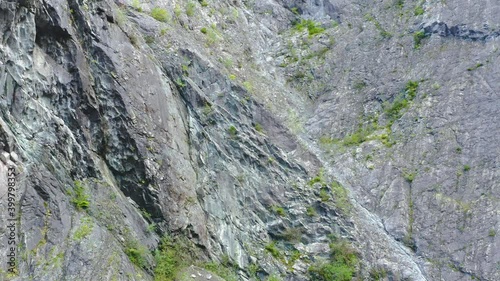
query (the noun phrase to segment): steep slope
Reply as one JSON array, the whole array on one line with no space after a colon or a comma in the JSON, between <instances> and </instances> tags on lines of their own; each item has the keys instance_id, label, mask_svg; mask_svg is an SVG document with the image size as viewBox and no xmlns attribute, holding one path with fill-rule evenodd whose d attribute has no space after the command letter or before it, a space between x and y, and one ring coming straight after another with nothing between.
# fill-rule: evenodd
<instances>
[{"instance_id":1,"label":"steep slope","mask_svg":"<svg viewBox=\"0 0 500 281\"><path fill-rule=\"evenodd\" d=\"M2 188L9 186L8 166L17 166L17 273L9 276L18 280L151 280L160 261L152 255L164 235L183 241L194 259L231 267L241 280L262 279L279 275L288 280L313 280L327 277L321 263L347 256L352 251L357 258L344 261L358 280L499 280L498 212L500 87L498 62L499 8L497 2L387 1L371 4L360 1L212 1L190 2L164 1L45 1L2 2L0 57L2 173L0 179ZM3 223L8 224L8 193L2 197ZM4 229L2 252L9 253L8 230ZM9 258L5 253L0 260L5 267Z\"/></svg>"}]
</instances>

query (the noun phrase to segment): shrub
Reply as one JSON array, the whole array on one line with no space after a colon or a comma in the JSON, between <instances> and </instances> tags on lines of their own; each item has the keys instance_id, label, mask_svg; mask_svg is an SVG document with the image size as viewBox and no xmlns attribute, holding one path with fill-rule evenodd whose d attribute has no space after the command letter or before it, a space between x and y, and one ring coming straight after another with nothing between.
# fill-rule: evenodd
<instances>
[{"instance_id":1,"label":"shrub","mask_svg":"<svg viewBox=\"0 0 500 281\"><path fill-rule=\"evenodd\" d=\"M343 264L335 263L325 263L323 264L316 264L310 267L308 270L313 280L324 281L351 281L354 272L353 268Z\"/></svg>"},{"instance_id":2,"label":"shrub","mask_svg":"<svg viewBox=\"0 0 500 281\"><path fill-rule=\"evenodd\" d=\"M158 7L154 7L151 12L151 16L155 19L161 22L168 22L170 18L170 16L168 12L164 9Z\"/></svg>"},{"instance_id":3,"label":"shrub","mask_svg":"<svg viewBox=\"0 0 500 281\"><path fill-rule=\"evenodd\" d=\"M205 0L201 0L200 3L202 7L207 7L208 6L208 2Z\"/></svg>"},{"instance_id":4,"label":"shrub","mask_svg":"<svg viewBox=\"0 0 500 281\"><path fill-rule=\"evenodd\" d=\"M147 251L145 247L141 245L135 240L127 240L125 246L125 253L128 257L131 262L137 266L141 268L145 268L147 265L146 255Z\"/></svg>"},{"instance_id":5,"label":"shrub","mask_svg":"<svg viewBox=\"0 0 500 281\"><path fill-rule=\"evenodd\" d=\"M404 178L407 182L412 183L416 176L416 174L417 173L413 172L414 173L406 171L403 174L403 176Z\"/></svg>"},{"instance_id":6,"label":"shrub","mask_svg":"<svg viewBox=\"0 0 500 281\"><path fill-rule=\"evenodd\" d=\"M185 11L187 16L192 17L195 13L196 4L194 2L190 2L186 5L186 9Z\"/></svg>"},{"instance_id":7,"label":"shrub","mask_svg":"<svg viewBox=\"0 0 500 281\"><path fill-rule=\"evenodd\" d=\"M416 93L419 85L418 81L415 81L409 80L405 86L405 92L409 101L413 100L416 96Z\"/></svg>"},{"instance_id":8,"label":"shrub","mask_svg":"<svg viewBox=\"0 0 500 281\"><path fill-rule=\"evenodd\" d=\"M334 238L331 244L330 242L330 257L328 261L322 262L318 262L312 265L308 270L313 280L326 281L350 281L354 275L356 267L358 263L358 258L356 253L352 247L345 241L337 241Z\"/></svg>"},{"instance_id":9,"label":"shrub","mask_svg":"<svg viewBox=\"0 0 500 281\"><path fill-rule=\"evenodd\" d=\"M421 45L421 42L426 36L424 31L417 31L419 32L415 32L413 36L414 42L414 47L415 49L419 49Z\"/></svg>"},{"instance_id":10,"label":"shrub","mask_svg":"<svg viewBox=\"0 0 500 281\"><path fill-rule=\"evenodd\" d=\"M464 165L463 168L464 171L468 171L472 168L468 165Z\"/></svg>"},{"instance_id":11,"label":"shrub","mask_svg":"<svg viewBox=\"0 0 500 281\"><path fill-rule=\"evenodd\" d=\"M87 195L84 187L80 181L76 180L75 182L74 180L74 187L73 189L71 203L73 203L77 208L78 209L86 209L88 208L90 204L89 200L89 196Z\"/></svg>"},{"instance_id":12,"label":"shrub","mask_svg":"<svg viewBox=\"0 0 500 281\"><path fill-rule=\"evenodd\" d=\"M229 134L232 136L236 136L237 134L237 130L235 126L231 125L228 130Z\"/></svg>"},{"instance_id":13,"label":"shrub","mask_svg":"<svg viewBox=\"0 0 500 281\"><path fill-rule=\"evenodd\" d=\"M275 206L271 206L271 210L275 213L280 216L285 216L286 214L286 213L283 207L278 206L274 205Z\"/></svg>"}]
</instances>

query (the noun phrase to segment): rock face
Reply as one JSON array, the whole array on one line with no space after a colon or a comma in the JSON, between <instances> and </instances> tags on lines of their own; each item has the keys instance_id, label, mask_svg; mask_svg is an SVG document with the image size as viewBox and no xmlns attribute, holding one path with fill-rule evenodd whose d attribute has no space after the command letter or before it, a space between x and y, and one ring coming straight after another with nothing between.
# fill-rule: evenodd
<instances>
[{"instance_id":1,"label":"rock face","mask_svg":"<svg viewBox=\"0 0 500 281\"><path fill-rule=\"evenodd\" d=\"M0 2L0 183L2 226L14 222L16 231L1 227L0 261L5 277L14 280L154 280L156 261L152 255L163 235L183 237L198 247L201 261L230 262L241 280L259 280L279 276L286 280L315 280L309 269L330 256L332 236L349 241L359 258L354 279L365 280L500 280L500 185L500 43L500 7L496 1L379 1L375 3L337 0L195 1L56 0ZM191 266L182 271L207 280L220 280L216 275ZM15 240L16 267L9 267L10 237Z\"/></svg>"}]
</instances>

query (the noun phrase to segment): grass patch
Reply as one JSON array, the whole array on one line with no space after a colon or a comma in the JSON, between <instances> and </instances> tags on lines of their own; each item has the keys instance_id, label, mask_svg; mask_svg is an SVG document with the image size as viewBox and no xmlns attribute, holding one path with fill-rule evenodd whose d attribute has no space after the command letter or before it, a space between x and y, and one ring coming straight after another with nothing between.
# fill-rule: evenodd
<instances>
[{"instance_id":1,"label":"grass patch","mask_svg":"<svg viewBox=\"0 0 500 281\"><path fill-rule=\"evenodd\" d=\"M167 10L157 7L154 7L151 11L151 16L158 21L163 22L169 22L170 20L170 15L167 11Z\"/></svg>"},{"instance_id":2,"label":"grass patch","mask_svg":"<svg viewBox=\"0 0 500 281\"><path fill-rule=\"evenodd\" d=\"M330 256L328 260L324 261L318 261L309 267L308 272L312 280L323 281L350 281L354 276L358 262L358 258L354 249L345 241L333 241L330 244Z\"/></svg>"},{"instance_id":3,"label":"grass patch","mask_svg":"<svg viewBox=\"0 0 500 281\"><path fill-rule=\"evenodd\" d=\"M416 176L416 172L414 172L404 171L403 174L404 179L409 183L412 183L414 180Z\"/></svg>"},{"instance_id":4,"label":"grass patch","mask_svg":"<svg viewBox=\"0 0 500 281\"><path fill-rule=\"evenodd\" d=\"M92 233L94 225L92 219L89 217L83 217L80 222L81 224L80 225L73 235L73 239L77 241L79 241L85 238Z\"/></svg>"},{"instance_id":5,"label":"grass patch","mask_svg":"<svg viewBox=\"0 0 500 281\"><path fill-rule=\"evenodd\" d=\"M301 19L301 21L294 24L294 29L300 32L306 29L307 29L309 36L311 37L318 34L322 33L326 30L325 29L321 27L320 23L315 22L311 20L309 20Z\"/></svg>"},{"instance_id":6,"label":"grass patch","mask_svg":"<svg viewBox=\"0 0 500 281\"><path fill-rule=\"evenodd\" d=\"M271 210L276 214L282 217L286 215L286 212L283 207L274 205L272 207L271 205Z\"/></svg>"},{"instance_id":7,"label":"grass patch","mask_svg":"<svg viewBox=\"0 0 500 281\"><path fill-rule=\"evenodd\" d=\"M186 6L185 11L187 16L190 17L194 16L196 10L196 6L195 2L188 2Z\"/></svg>"},{"instance_id":8,"label":"grass patch","mask_svg":"<svg viewBox=\"0 0 500 281\"><path fill-rule=\"evenodd\" d=\"M141 4L139 0L133 0L132 3L132 8L139 12L142 12L142 9Z\"/></svg>"},{"instance_id":9,"label":"grass patch","mask_svg":"<svg viewBox=\"0 0 500 281\"><path fill-rule=\"evenodd\" d=\"M423 39L427 37L424 31L418 31L413 34L414 43L414 47L415 49L419 49L421 47L421 43Z\"/></svg>"},{"instance_id":10,"label":"grass patch","mask_svg":"<svg viewBox=\"0 0 500 281\"><path fill-rule=\"evenodd\" d=\"M218 30L215 24L210 25L212 26L206 27L202 27L200 30L201 33L205 34L206 45L209 46L211 46L220 41L222 37L221 33Z\"/></svg>"},{"instance_id":11,"label":"grass patch","mask_svg":"<svg viewBox=\"0 0 500 281\"><path fill-rule=\"evenodd\" d=\"M154 269L154 281L170 281L175 280L175 278L181 269L194 263L195 250L194 246L190 245L188 241L174 239L167 235L161 239L158 249L154 253L156 265Z\"/></svg>"},{"instance_id":12,"label":"grass patch","mask_svg":"<svg viewBox=\"0 0 500 281\"><path fill-rule=\"evenodd\" d=\"M281 253L277 247L275 242L273 241L271 242L265 246L265 250L270 253L273 257L277 259L281 259L282 258L282 254Z\"/></svg>"},{"instance_id":13,"label":"grass patch","mask_svg":"<svg viewBox=\"0 0 500 281\"><path fill-rule=\"evenodd\" d=\"M335 181L330 185L334 200L336 206L346 214L349 214L352 208L351 204L349 200L349 194L347 189L342 186L339 182Z\"/></svg>"},{"instance_id":14,"label":"grass patch","mask_svg":"<svg viewBox=\"0 0 500 281\"><path fill-rule=\"evenodd\" d=\"M133 240L131 239L132 240L127 240L125 244L125 249L124 251L127 256L132 263L137 266L141 268L146 268L147 266L147 261L146 257L147 253L147 249L144 246L140 245L138 241L134 239Z\"/></svg>"},{"instance_id":15,"label":"grass patch","mask_svg":"<svg viewBox=\"0 0 500 281\"><path fill-rule=\"evenodd\" d=\"M262 134L264 131L264 130L261 124L257 123L255 123L254 127L256 131Z\"/></svg>"},{"instance_id":16,"label":"grass patch","mask_svg":"<svg viewBox=\"0 0 500 281\"><path fill-rule=\"evenodd\" d=\"M315 211L314 207L310 207L312 206L306 208L306 213L309 217L313 217L317 215L316 211Z\"/></svg>"},{"instance_id":17,"label":"grass patch","mask_svg":"<svg viewBox=\"0 0 500 281\"><path fill-rule=\"evenodd\" d=\"M236 136L238 132L235 126L234 127L233 125L229 127L228 132L232 137Z\"/></svg>"},{"instance_id":18,"label":"grass patch","mask_svg":"<svg viewBox=\"0 0 500 281\"><path fill-rule=\"evenodd\" d=\"M71 201L75 206L78 210L83 209L87 209L90 205L89 198L88 194L87 194L84 186L83 186L81 181L75 180L74 182L74 186L73 191L71 194L72 196Z\"/></svg>"},{"instance_id":19,"label":"grass patch","mask_svg":"<svg viewBox=\"0 0 500 281\"><path fill-rule=\"evenodd\" d=\"M322 202L326 202L330 200L331 197L330 196L327 189L323 188L320 191L319 195Z\"/></svg>"},{"instance_id":20,"label":"grass patch","mask_svg":"<svg viewBox=\"0 0 500 281\"><path fill-rule=\"evenodd\" d=\"M302 235L302 231L300 228L292 227L293 228L288 228L283 231L280 235L283 240L290 242L299 242L301 239Z\"/></svg>"},{"instance_id":21,"label":"grass patch","mask_svg":"<svg viewBox=\"0 0 500 281\"><path fill-rule=\"evenodd\" d=\"M425 12L425 10L420 6L419 6L415 8L414 13L415 16L423 15Z\"/></svg>"},{"instance_id":22,"label":"grass patch","mask_svg":"<svg viewBox=\"0 0 500 281\"><path fill-rule=\"evenodd\" d=\"M419 85L418 81L411 81L410 79L407 83L403 92L395 98L392 104L386 106L385 113L390 121L389 127L396 120L402 116L402 111L409 106L409 104L416 96Z\"/></svg>"}]
</instances>

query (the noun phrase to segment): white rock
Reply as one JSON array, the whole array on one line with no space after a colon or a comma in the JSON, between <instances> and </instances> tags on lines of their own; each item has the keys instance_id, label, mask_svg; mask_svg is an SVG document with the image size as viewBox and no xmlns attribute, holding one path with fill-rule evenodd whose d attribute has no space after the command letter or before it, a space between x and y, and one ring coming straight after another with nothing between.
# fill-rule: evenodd
<instances>
[{"instance_id":1,"label":"white rock","mask_svg":"<svg viewBox=\"0 0 500 281\"><path fill-rule=\"evenodd\" d=\"M16 154L18 153L12 152L10 154L10 159L14 162L18 163L19 161L19 156Z\"/></svg>"},{"instance_id":2,"label":"white rock","mask_svg":"<svg viewBox=\"0 0 500 281\"><path fill-rule=\"evenodd\" d=\"M8 152L3 152L1 153L0 154L0 160L5 164L7 164L7 160L11 157L10 156Z\"/></svg>"}]
</instances>

